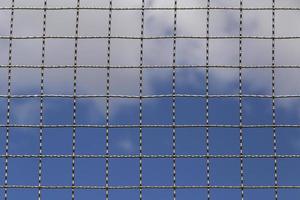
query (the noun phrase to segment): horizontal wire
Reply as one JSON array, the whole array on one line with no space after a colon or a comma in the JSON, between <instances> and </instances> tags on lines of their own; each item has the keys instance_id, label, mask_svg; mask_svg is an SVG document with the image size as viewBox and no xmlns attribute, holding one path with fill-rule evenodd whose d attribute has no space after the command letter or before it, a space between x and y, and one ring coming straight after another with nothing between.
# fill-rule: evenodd
<instances>
[{"instance_id":1,"label":"horizontal wire","mask_svg":"<svg viewBox=\"0 0 300 200\"><path fill-rule=\"evenodd\" d=\"M245 124L241 125L235 124L237 125L231 124L233 125L227 124L208 124L210 125L204 124L174 124L176 125L168 124L148 124L138 125L130 124L132 125L125 124L121 125L121 124L110 125L88 124L75 124L77 125L69 124L45 124L41 125L37 124L33 125L34 124L0 124L0 128L10 128L8 127L15 128L75 128L73 127L80 128L300 128L300 124L275 124L277 125L269 124L252 124L247 125Z\"/></svg>"},{"instance_id":2,"label":"horizontal wire","mask_svg":"<svg viewBox=\"0 0 300 200\"><path fill-rule=\"evenodd\" d=\"M42 97L49 98L108 98L106 97L113 98L138 99L143 98L143 99L164 98L176 97L187 98L236 98L240 97L249 98L273 98L277 99L292 98L300 98L300 94L298 95L274 95L276 96L271 95L249 94L241 94L243 95L235 94L217 94L213 95L182 94L174 94L176 95L171 94L149 95L141 95L143 96L135 95L75 95L51 94L46 94L42 95L38 94L24 94L22 95L0 95L0 98L9 98L13 99L24 98L38 98Z\"/></svg>"},{"instance_id":3,"label":"horizontal wire","mask_svg":"<svg viewBox=\"0 0 300 200\"><path fill-rule=\"evenodd\" d=\"M169 186L165 185L159 186L155 185L151 186L142 185L144 186L125 186L127 185L121 186L97 186L93 185L87 186L83 186L75 185L77 186L55 185L44 185L40 186L36 185L0 185L0 188L21 189L39 189L37 188L44 189L87 189L85 190L100 189L102 190L107 189L111 189L115 190L122 189L205 189L209 188L214 189L242 189L240 188L247 189L275 189L273 188L282 189L300 189L300 185L280 185L276 186L270 185L246 185L242 186L228 185L209 185L211 186L203 185L190 185L178 186L180 185L173 186Z\"/></svg>"},{"instance_id":4,"label":"horizontal wire","mask_svg":"<svg viewBox=\"0 0 300 200\"><path fill-rule=\"evenodd\" d=\"M0 7L0 10L13 10L11 9L18 10L77 10L75 9L84 10L117 10L121 11L122 10L124 11L129 10L127 11L134 10L138 11L145 10L154 10L152 11L158 10L156 11L165 10L175 10L175 8L173 7L143 7L145 8L137 7L111 7L113 8L105 7L86 7L82 6L78 8L76 7L45 7L47 8L41 7L24 7L18 6L20 7L13 7L15 8L9 7ZM243 10L255 10L253 11L260 10L264 11L267 10L281 10L288 11L286 10L296 11L300 10L300 8L296 7L278 7L274 8L270 7L246 7L242 8L238 7L209 7L210 10L238 10L236 11ZM176 10L206 10L209 8L205 7L176 7Z\"/></svg>"},{"instance_id":5,"label":"horizontal wire","mask_svg":"<svg viewBox=\"0 0 300 200\"><path fill-rule=\"evenodd\" d=\"M106 97L113 98L131 98L135 99L148 98L169 98L173 97L190 98L236 98L240 97L249 98L275 98L279 99L284 98L300 98L300 94L298 95L268 95L246 94L241 94L243 95L235 94L227 94L229 95L224 94L218 95L219 94L213 95L207 95L185 94L174 94L176 95L171 94L151 95L141 95L143 96L137 95L66 95L60 94L62 95L54 94L43 94L45 95L38 94L26 95L28 94L24 94L22 95L0 95L0 98L38 98L42 97L47 98L108 98Z\"/></svg>"},{"instance_id":6,"label":"horizontal wire","mask_svg":"<svg viewBox=\"0 0 300 200\"><path fill-rule=\"evenodd\" d=\"M109 39L107 38L114 39L124 39L141 40L141 39L146 40L150 40L171 39L278 39L276 40L283 39L300 39L300 36L279 36L275 37L269 36L208 36L210 37L204 36L153 36L147 36L143 37L137 36L109 36L111 37L105 36L52 36L51 35L47 36L0 36L0 39L76 39L74 38L81 39Z\"/></svg>"},{"instance_id":7,"label":"horizontal wire","mask_svg":"<svg viewBox=\"0 0 300 200\"><path fill-rule=\"evenodd\" d=\"M59 68L65 69L74 68L74 66L72 65L44 65L46 66L38 65L10 65L10 66L1 64L0 67L5 69L10 67L11 68L28 68L39 69L43 68L54 69L61 69ZM142 68L151 69L161 69L159 68L166 69L173 69L173 67L178 68L205 68L208 66L202 65L174 65L176 66L168 65L143 65ZM140 69L141 66L137 65L114 65L110 66L111 69L115 68L116 69ZM107 65L77 65L76 67L78 68L89 69L93 68L100 69L107 69ZM270 69L275 66L270 65L247 65L242 67L244 68L242 69L263 68ZM237 69L241 66L237 65L209 65L208 68L230 68ZM300 65L279 65L274 67L276 68L280 68L278 69L285 68L300 68Z\"/></svg>"},{"instance_id":8,"label":"horizontal wire","mask_svg":"<svg viewBox=\"0 0 300 200\"><path fill-rule=\"evenodd\" d=\"M151 40L172 39L222 39L220 40L227 39L264 39L262 40L269 39L283 40L292 39L300 39L300 36L275 36L277 37L269 36L208 36L210 37L204 36L184 36L186 35L178 36L146 36L142 37L138 36L90 36L61 36L57 35L57 36L52 35L44 36L10 36L0 35L0 39L8 39L12 40L23 39L109 39L107 38L114 39L118 39L139 40Z\"/></svg>"},{"instance_id":9,"label":"horizontal wire","mask_svg":"<svg viewBox=\"0 0 300 200\"><path fill-rule=\"evenodd\" d=\"M144 154L145 155L135 154L137 155L132 154L128 155L124 154L115 155L97 154L90 154L72 155L64 154L66 155L60 154L61 155L55 154L46 155L24 154L10 154L6 155L0 155L0 158L20 158L18 159L35 158L70 158L94 159L105 158L128 159L145 158L152 159L167 158L171 158L194 159L208 158L217 159L233 159L238 158L261 159L271 159L278 158L285 159L300 158L300 154L281 154L283 155L278 154L274 155L270 154L247 154L239 155L241 154L236 155L232 154L216 155L209 154L211 155L203 154L179 154L173 155L164 154L166 155L158 154L154 154L150 155Z\"/></svg>"}]
</instances>

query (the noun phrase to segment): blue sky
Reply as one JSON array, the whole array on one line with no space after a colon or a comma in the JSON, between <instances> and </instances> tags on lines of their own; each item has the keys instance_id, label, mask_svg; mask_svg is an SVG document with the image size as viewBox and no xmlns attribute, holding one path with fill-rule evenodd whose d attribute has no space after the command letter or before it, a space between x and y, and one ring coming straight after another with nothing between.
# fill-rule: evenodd
<instances>
[{"instance_id":1,"label":"blue sky","mask_svg":"<svg viewBox=\"0 0 300 200\"><path fill-rule=\"evenodd\" d=\"M176 158L176 186L206 186L206 158ZM274 158L244 158L244 185L249 186L274 186ZM42 186L72 186L72 158L44 158L42 162ZM111 158L109 162L109 186L139 186L139 158ZM210 180L212 186L240 186L240 158L210 158ZM240 155L239 128L209 127L210 155ZM173 185L172 158L143 158L143 186L169 186ZM105 160L101 158L77 158L75 164L75 184L81 186L105 186ZM9 155L39 155L39 128L30 128L13 127L9 129ZM231 98L209 98L209 123L216 125L239 125L239 100L236 96ZM139 155L139 128L109 128L109 153L115 155ZM205 99L198 97L177 97L176 102L176 125L205 125ZM243 150L245 155L273 155L273 135L272 128L243 128ZM205 129L200 127L186 128L176 128L176 155L206 155L205 136ZM243 105L243 125L272 125L272 98L245 97L242 101ZM8 185L38 185L38 158L9 158ZM172 125L172 97L148 98L143 100L143 125ZM143 138L143 155L172 155L172 128L152 128L142 128ZM105 155L105 128L76 128L76 155ZM72 128L43 128L43 155L70 155L72 151ZM44 101L44 125L61 125L72 124L73 98L46 97ZM238 69L229 69L209 68L209 95L236 95L239 91ZM110 98L110 125L139 125L139 99ZM11 103L10 122L14 124L35 125L39 124L40 104L39 98L12 98ZM185 68L176 70L176 94L205 95L205 72L203 68ZM105 98L79 98L77 102L77 125L105 125ZM172 93L172 69L143 69L143 95L164 95ZM243 69L243 94L272 95L272 73L270 69L249 69ZM40 94L40 68L12 69L12 95ZM77 90L80 95L104 95L106 87L106 69L78 69ZM111 95L139 95L139 69L111 69ZM177 39L176 65L205 65L205 40ZM48 39L46 43L45 65L74 65L74 41L63 39ZM243 65L248 66L271 65L271 41L265 40L243 39ZM42 40L13 40L12 65L30 65L37 66L41 64L41 48ZM214 36L237 36L239 32L239 10L233 11L211 10L210 33ZM111 39L111 65L139 65L139 50L140 40L129 40ZM238 65L238 39L210 40L210 65ZM78 65L106 65L107 41L99 39L81 40L79 41ZM144 54L143 65L172 65L172 40L144 40ZM73 94L73 69L45 69L45 94ZM178 10L178 35L189 36L203 36L206 32L206 11L190 11ZM145 11L145 36L165 36L173 34L173 11ZM140 11L113 11L112 35L140 36ZM14 36L42 35L42 11L28 11L16 10ZM74 35L75 27L75 12L48 11L47 16L47 35L62 36ZM244 35L271 36L271 11L244 11ZM107 11L92 12L84 10L80 12L79 35L107 35ZM300 154L300 133L298 128L278 127L276 131L277 137L277 153L281 155ZM279 98L275 100L276 106L276 124L286 125L299 124L299 99ZM299 69L277 69L276 71L276 95L299 95ZM299 158L278 158L278 184L282 186L300 186L300 176L297 172L300 166ZM277 65L299 65L299 50L298 40L276 40L276 49L275 53ZM276 32L278 36L297 35L300 31L297 11L276 11ZM164 200L173 199L173 189L143 189L143 200L159 199ZM211 199L241 199L241 191L237 189L211 189ZM206 189L177 189L177 199L207 199ZM37 199L38 189L10 189L8 191L8 199ZM42 199L71 199L71 189L42 189ZM274 189L245 189L245 199L274 199ZM109 190L109 199L139 199L139 190ZM105 190L78 190L74 191L76 199L105 199ZM6 10L0 10L0 36L8 36L10 13ZM8 65L8 40L0 39L0 66ZM300 193L299 189L278 189L279 199L296 199ZM0 67L0 95L7 95L7 69ZM178 7L206 6L206 1L188 0L178 0ZM0 101L0 125L6 124L7 100L1 96ZM244 0L245 7L271 7L271 1ZM148 0L145 6L152 7L173 6L173 1ZM140 0L125 1L115 0L114 6L119 7L129 6L140 7ZM76 5L76 1L48 0L49 7ZM211 0L212 6L239 6L239 0L221 1ZM43 6L42 1L24 1L16 0L16 6ZM108 1L85 0L81 6L107 6ZM5 154L5 128L0 128L0 156ZM299 2L278 0L276 6L281 7L299 6ZM0 160L0 185L4 185L4 160L3 155ZM10 1L1 1L0 7L10 6ZM0 199L4 199L4 189L0 188Z\"/></svg>"},{"instance_id":2,"label":"blue sky","mask_svg":"<svg viewBox=\"0 0 300 200\"><path fill-rule=\"evenodd\" d=\"M244 160L244 169L245 185L274 185L274 159L257 159L249 158ZM234 128L210 128L210 153L214 155L239 155L239 130ZM172 151L172 129L164 128L143 128L143 152L147 155L170 155ZM111 186L130 185L138 185L139 181L138 176L138 159L131 159L111 159L109 163L109 182ZM211 185L240 185L240 159L225 159L217 158L211 160ZM176 159L177 185L206 185L205 159L182 159ZM172 159L143 159L143 185L172 185ZM86 159L76 159L76 185L92 185L103 186L105 178L105 164L104 159ZM9 159L9 173L8 180L10 185L37 185L38 172L37 174L38 159L16 159ZM61 158L55 159L45 158L43 162L43 185L71 185L71 159ZM205 154L205 130L201 128L177 128L176 154ZM48 128L44 130L43 154L72 154L72 130L68 128ZM272 128L254 128L252 129L244 129L244 154L273 154ZM76 154L105 154L105 129L77 128ZM38 129L22 128L11 128L9 150L10 154L38 154ZM139 133L137 128L124 128L120 129L110 129L110 154L138 154L138 139ZM227 99L210 99L209 110L211 124L238 124L238 99L231 98ZM205 113L203 99L195 98L177 98L176 120L177 124L203 124ZM148 99L144 101L143 124L171 124L171 99L165 98L163 99ZM271 124L271 99L250 99L244 98L243 103L244 107L249 108L244 110L244 124ZM50 99L45 99L45 124L70 124L72 115L72 100ZM299 130L295 128L277 128L278 144L278 154L298 154L300 149L299 144ZM279 185L299 185L299 177L296 172L300 164L299 159L278 159L278 167ZM104 115L94 110L91 104L78 101L78 124L104 124ZM111 124L138 124L138 101L137 103L121 107L111 120ZM206 189L178 189L178 199L206 199ZM245 190L245 199L273 199L274 191L270 189L262 189L258 190ZM160 190L144 189L143 194L145 199L172 199L172 190ZM240 190L214 189L211 191L212 199L223 199L224 197L232 199L240 199ZM277 112L277 124L297 124L297 113L288 112L279 108ZM42 191L43 199L71 199L71 190L46 190ZM110 199L133 199L138 198L138 190L110 190ZM9 199L17 199L21 196L25 199L33 199L37 197L37 190L31 190L9 189ZM104 191L85 191L77 190L76 199L85 199L104 198ZM283 199L292 199L299 194L297 190L280 189L279 197ZM22 124L38 124L38 116L32 117L38 113L32 112L28 118L23 119ZM1 154L4 154L5 129L1 129ZM169 88L170 82L162 81L158 91ZM4 113L5 101L1 101L2 110L1 124L4 124L5 112ZM12 124L18 112L12 105ZM3 180L3 163L1 167L1 180ZM194 88L189 88L192 93ZM3 195L3 189L0 194ZM0 160L4 163L4 159Z\"/></svg>"}]
</instances>

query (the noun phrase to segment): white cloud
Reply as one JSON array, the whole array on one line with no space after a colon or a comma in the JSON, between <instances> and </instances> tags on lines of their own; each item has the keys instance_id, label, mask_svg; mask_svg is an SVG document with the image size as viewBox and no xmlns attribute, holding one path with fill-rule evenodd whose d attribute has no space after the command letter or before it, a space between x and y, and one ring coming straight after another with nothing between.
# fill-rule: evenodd
<instances>
[{"instance_id":1,"label":"white cloud","mask_svg":"<svg viewBox=\"0 0 300 200\"><path fill-rule=\"evenodd\" d=\"M210 44L210 65L238 65L238 39L211 39ZM140 40L133 40L111 39L111 65L139 65ZM46 65L72 65L74 61L74 41L66 39L46 39ZM239 11L211 10L210 27L210 34L216 36L238 36L239 16ZM195 35L204 36L206 32L206 10L200 10L188 11L178 10L177 34L190 36ZM107 41L103 39L79 40L78 64L105 65L107 60ZM244 39L243 44L243 61L245 65L271 65L271 40L260 40ZM151 65L172 65L172 39L169 40L144 40L144 64ZM173 34L173 11L147 11L145 13L145 36L164 36ZM113 11L112 18L112 35L127 36L140 36L140 11ZM205 64L205 40L177 39L177 64ZM108 11L100 11L80 10L79 34L93 36L100 35L105 36L107 32ZM67 11L47 11L47 35L75 35L75 10ZM36 35L41 35L42 27L42 11L27 11L15 10L14 36ZM138 70L134 69L125 70L113 69L111 73L111 94L138 95ZM271 11L244 11L243 35L252 35L271 36ZM41 40L16 40L13 44L13 64L31 64L35 65L41 63ZM73 70L47 69L45 73L45 93L60 94L71 94L73 85ZM106 69L91 70L81 69L78 72L78 93L87 94L104 94L106 81ZM17 93L25 93L30 90L38 94L39 86L39 70L25 70L13 70L13 91ZM300 94L299 86L300 82L298 70L276 69L276 94ZM292 11L276 11L276 36L300 35L299 13ZM219 69L210 70L211 92L216 93L237 92L232 90L232 83L237 81L237 70ZM280 65L293 64L300 64L298 57L300 50L297 40L276 40L276 64ZM254 70L250 73L245 71L243 78L252 93L270 92L271 70ZM144 73L144 93L153 93L153 82L166 79L169 73ZM0 32L3 36L8 34L10 12L0 12ZM146 6L157 7L169 7L175 5L173 0L152 0L146 2ZM120 1L113 1L114 7L137 7L142 5L140 1ZM8 41L0 41L1 64L7 64ZM206 6L206 3L193 0L179 0L178 7L201 6ZM198 78L204 71L190 74L188 80L179 82L181 84L198 84ZM51 0L47 6L76 6L76 1L57 1ZM239 1L233 0L231 1L212 1L212 6L239 6ZM90 0L81 2L83 6L108 6L108 1L100 1ZM270 3L249 0L244 2L244 6L271 6ZM17 6L43 6L36 1L17 1ZM294 7L300 3L291 0L283 5L279 1L277 6L285 6ZM0 89L5 88L6 81L5 76L1 80ZM5 1L1 1L0 6L8 6ZM282 105L295 105L282 103Z\"/></svg>"},{"instance_id":2,"label":"white cloud","mask_svg":"<svg viewBox=\"0 0 300 200\"><path fill-rule=\"evenodd\" d=\"M135 146L133 142L133 141L128 138L127 139L123 139L118 141L118 145L121 149L127 153L131 153L134 152L135 148Z\"/></svg>"}]
</instances>

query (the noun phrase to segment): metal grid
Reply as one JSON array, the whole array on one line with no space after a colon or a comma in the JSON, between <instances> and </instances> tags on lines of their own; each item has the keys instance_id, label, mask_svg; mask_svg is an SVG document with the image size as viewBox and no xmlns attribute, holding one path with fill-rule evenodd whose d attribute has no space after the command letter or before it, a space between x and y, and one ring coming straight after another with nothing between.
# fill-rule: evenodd
<instances>
[{"instance_id":1,"label":"metal grid","mask_svg":"<svg viewBox=\"0 0 300 200\"><path fill-rule=\"evenodd\" d=\"M38 189L38 199L43 199L42 190L51 189L61 190L70 188L72 192L71 198L76 199L75 190L105 190L105 197L101 197L109 200L109 191L114 190L139 190L139 200L143 200L143 191L149 189L168 189L173 191L173 199L177 198L177 190L184 189L203 189L207 191L206 198L211 200L211 189L235 189L240 190L240 199L244 199L244 191L250 189L267 189L274 190L274 199L278 199L278 189L300 189L300 185L278 185L278 159L300 159L300 154L278 154L276 128L300 128L299 124L276 124L276 99L300 98L300 95L275 95L275 89L276 81L275 68L299 68L299 65L276 65L275 54L275 45L277 40L299 39L299 36L275 36L275 11L293 10L298 11L300 8L284 7L275 7L275 0L272 0L272 7L243 7L243 0L240 0L240 7L212 7L210 0L207 0L207 7L178 7L176 0L173 7L145 7L145 0L141 0L141 7L114 7L113 0L109 0L109 7L82 7L79 0L76 7L48 7L46 0L43 7L15 7L15 0L11 0L11 6L7 7L0 6L0 10L11 11L9 36L0 35L0 39L9 40L8 65L0 65L0 68L8 69L8 87L7 94L0 96L0 98L7 100L6 123L0 126L6 130L5 145L5 154L0 156L5 159L5 165L4 184L0 185L0 188L4 189L4 200L10 199L8 193L8 189ZM77 185L75 181L76 160L81 158L101 158L105 159L105 169L100 169L105 171L105 186ZM116 158L126 159L133 158L139 160L139 185L129 185L111 186L109 182L109 160ZM71 185L43 185L42 174L42 166L44 158L72 158L72 172ZM274 159L274 185L246 185L244 179L244 162L246 158ZM176 162L177 158L192 159L205 159L206 163L206 169L206 185L178 185L176 181ZM173 185L143 185L143 159L166 158L172 159L172 169ZM35 155L23 154L18 155L9 153L10 137L10 129L15 127L24 128L34 128L39 129L39 154ZM38 185L11 185L8 180L9 174L9 161L15 158L38 158ZM106 70L106 93L102 95L77 95L77 72L78 68L96 68ZM110 129L139 128L139 154L133 155L110 155ZM72 128L72 154L49 155L43 154L43 133L45 128ZM143 154L143 131L147 128L172 128L172 154L156 155ZM210 161L217 158L230 159L236 158L240 160L240 185L212 185ZM233 128L239 130L239 154L214 155L210 153L210 128ZM77 128L96 128L105 129L105 154L101 155L81 154L76 154L76 136ZM229 94L217 95L209 93L209 74L211 68L220 69L239 69L239 94ZM209 120L209 101L214 98L218 99L239 98L239 124L211 124ZM110 72L111 68L124 69L134 69L139 70L139 95L111 95L110 90ZM176 130L182 128L205 128L205 142L206 150L205 154L176 154ZM78 65L78 39L102 39L107 40L107 61L105 65ZM244 137L243 130L252 128L272 128L273 138L273 154L244 154ZM172 94L143 95L143 69L163 69L165 68L172 69ZM239 36L210 36L210 18L212 10L234 10L239 11ZM250 98L272 99L272 124L243 124L243 101L245 97ZM205 65L178 65L176 61L176 49L177 39L200 39L205 40ZM243 66L243 43L244 39L263 40L272 40L272 65L261 65ZM73 100L73 111L72 124L44 124L44 98L68 98ZM13 36L15 10L43 10L42 36ZM44 69L64 69L73 68L73 95L51 94L44 94ZM176 102L177 98L193 98L205 100L205 124L176 124ZM15 65L12 61L13 40L27 40L42 39L42 60L41 65ZM67 39L74 40L74 65L45 65L46 39ZM161 98L172 98L172 124L143 124L143 99L158 99ZM177 34L177 28L178 10L206 10L206 36L186 36ZM40 100L40 119L39 124L14 124L10 123L11 99L31 99L36 98ZM238 65L210 65L210 40L225 40L228 39L239 39L239 60ZM15 95L11 94L12 70L17 68L27 69L31 68L40 69L40 94L31 94ZM133 99L139 99L139 124L110 124L110 102L112 98ZM247 36L243 34L243 12L250 10L272 11L272 36ZM272 69L272 94L244 94L243 89L243 68L262 69ZM189 68L205 69L205 94L180 94L176 92L176 75L177 69L186 69ZM47 26L46 21L48 10L76 10L76 27L74 35L46 35ZM140 40L139 65L111 65L111 39L134 40ZM105 98L105 124L77 124L77 100L83 98ZM108 11L108 35L83 36L79 35L80 10L93 10ZM144 40L165 40L170 38L173 42L172 55L172 65L144 65ZM173 34L161 36L144 36L145 12L150 11L165 11L174 11L173 28ZM141 11L141 25L140 36L112 35L112 12L125 11Z\"/></svg>"}]
</instances>

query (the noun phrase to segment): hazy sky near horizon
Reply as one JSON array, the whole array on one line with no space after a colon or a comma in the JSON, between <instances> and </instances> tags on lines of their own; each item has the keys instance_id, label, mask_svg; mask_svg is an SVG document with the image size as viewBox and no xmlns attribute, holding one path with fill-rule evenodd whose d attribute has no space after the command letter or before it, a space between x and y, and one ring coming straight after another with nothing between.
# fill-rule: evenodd
<instances>
[{"instance_id":1,"label":"hazy sky near horizon","mask_svg":"<svg viewBox=\"0 0 300 200\"><path fill-rule=\"evenodd\" d=\"M242 69L243 94L256 95L272 95L272 72L270 68L259 69L246 67L272 65L272 39L242 39ZM29 65L37 68L13 68L11 79L11 95L35 95L40 93L42 50L42 39L13 39L12 44L12 65ZM279 68L288 65L300 66L299 54L300 50L299 39L277 39L275 45L275 95L300 95L299 69ZM139 158L114 158L109 160L109 186L139 186ZM180 186L206 186L206 158L177 158L176 163L176 184ZM274 186L274 158L244 158L244 177L246 186ZM240 158L215 158L210 160L210 172L211 186L240 186ZM82 186L105 186L105 160L100 158L80 158L75 161L75 184ZM44 158L43 162L42 175L42 186L70 186L72 174L72 158ZM172 159L144 158L143 163L143 186L169 186L173 184ZM239 128L214 128L209 128L210 142L210 155L240 155ZM235 97L209 99L209 123L216 125L239 125L239 99ZM205 125L205 99L198 97L177 97L176 102L176 125ZM39 128L9 128L9 154L24 155L39 155ZM115 155L139 155L139 128L110 128L109 133L109 153ZM230 39L209 39L209 65L239 66L239 38ZM243 128L243 150L246 155L273 155L273 135L272 128ZM235 95L239 93L239 69L223 68L209 68L209 95ZM38 185L38 158L9 158L8 185ZM272 98L244 97L243 102L243 125L272 125ZM205 128L176 128L176 155L206 155L205 136ZM44 102L44 125L72 125L73 107L73 98L45 97ZM181 38L176 40L176 65L194 65L205 66L206 39ZM111 66L140 66L140 39L111 39ZM143 125L172 125L172 97L143 99ZM43 128L43 155L72 155L72 128ZM105 155L105 128L76 128L76 155ZM172 128L143 128L143 155L172 155ZM139 125L139 99L129 98L110 98L110 110L109 117L111 125ZM158 66L173 65L173 39L143 40L143 65ZM38 125L40 121L40 98L11 98L10 124ZM172 95L172 69L158 68L143 68L143 95ZM74 39L57 39L46 39L45 54L45 66L74 66ZM211 9L209 31L211 36L239 36L240 11ZM176 68L176 94L205 95L205 68ZM145 10L144 37L173 36L174 10ZM141 37L141 10L112 10L112 36L124 36ZM79 68L77 75L77 95L106 95L106 69ZM46 21L46 36L75 36L76 10L47 10ZM43 10L17 10L14 14L13 37L42 36ZM73 95L73 67L68 68L45 68L45 95ZM177 36L206 36L206 10L177 10ZM243 10L243 36L272 36L272 10ZM78 39L78 65L107 65L107 39ZM139 95L139 69L110 69L110 95ZM105 125L105 98L78 98L77 103L77 124L86 125ZM108 36L108 10L83 10L79 14L79 36ZM277 37L300 36L299 10L275 10L275 33ZM6 125L7 108L8 70L4 67L8 64L9 39L0 39L0 125ZM292 155L300 153L300 132L298 128L288 127L276 128L277 138L277 153L281 155ZM279 98L275 100L276 110L276 124L287 125L299 125L299 98ZM300 185L299 158L280 158L278 162L278 184L283 186ZM143 199L173 199L173 189L143 189ZM237 189L211 189L211 199L241 199L241 191ZM177 199L207 199L206 189L177 189ZM8 199L37 199L37 189L8 189ZM274 199L274 189L246 189L244 199ZM71 190L42 189L42 199L71 199ZM109 199L139 199L139 190L109 190ZM105 190L83 190L77 189L75 195L75 199L105 199ZM10 10L0 10L0 36L9 36ZM243 0L243 6L257 8L272 7L272 0ZM47 0L47 7L76 7L76 0ZM145 7L174 7L174 0L145 0ZM240 0L211 0L211 7L240 7ZM44 0L15 0L15 7L43 7ZM80 7L109 7L109 0L81 0ZM207 0L178 0L178 7L206 7ZM141 7L141 0L113 0L113 7ZM279 189L279 199L295 199L300 193L300 189ZM299 7L300 3L296 0L276 0L276 7ZM0 128L0 155L5 155L6 128ZM0 160L0 186L4 185L4 160L3 156ZM11 0L1 0L0 7L11 7ZM0 188L0 199L4 199L4 189Z\"/></svg>"}]
</instances>

